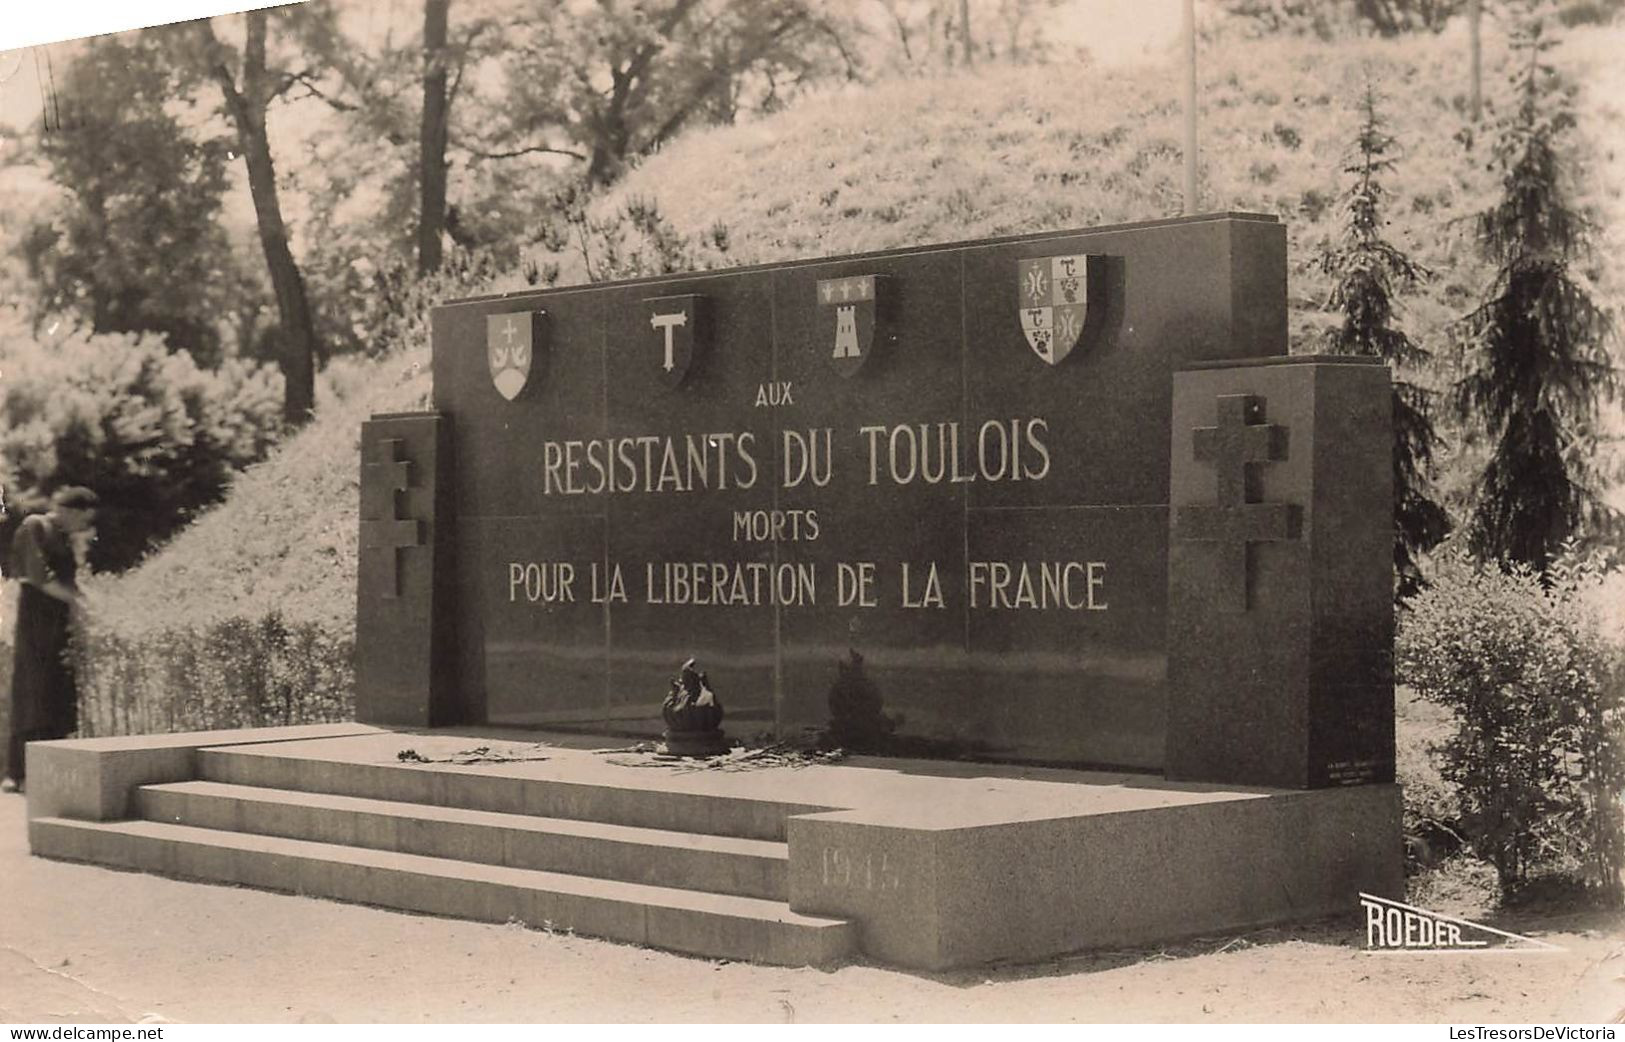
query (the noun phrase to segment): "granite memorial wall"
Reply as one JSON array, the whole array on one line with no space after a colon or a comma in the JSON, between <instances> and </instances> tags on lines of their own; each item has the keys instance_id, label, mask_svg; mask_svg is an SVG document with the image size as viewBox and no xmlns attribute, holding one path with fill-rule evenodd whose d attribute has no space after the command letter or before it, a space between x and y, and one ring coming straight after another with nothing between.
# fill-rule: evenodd
<instances>
[{"instance_id":1,"label":"granite memorial wall","mask_svg":"<svg viewBox=\"0 0 1625 1042\"><path fill-rule=\"evenodd\" d=\"M362 719L398 724L487 723L636 734L660 731L659 702L678 663L698 656L739 737L827 725L833 687L855 684L882 705L899 751L1153 770L1191 778L1305 786L1392 780L1392 715L1387 376L1381 365L1287 357L1285 230L1273 217L1221 215L497 296L452 303L433 312L434 414L377 417L364 428L357 682Z\"/></svg>"}]
</instances>

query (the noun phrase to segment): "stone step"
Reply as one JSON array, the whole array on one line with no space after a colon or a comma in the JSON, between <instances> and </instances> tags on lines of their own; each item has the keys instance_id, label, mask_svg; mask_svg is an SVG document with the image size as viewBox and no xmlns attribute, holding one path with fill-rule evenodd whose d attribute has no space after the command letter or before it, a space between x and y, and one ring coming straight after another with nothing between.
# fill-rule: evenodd
<instances>
[{"instance_id":1,"label":"stone step","mask_svg":"<svg viewBox=\"0 0 1625 1042\"><path fill-rule=\"evenodd\" d=\"M788 848L786 843L591 822L199 781L142 786L135 793L136 814L151 821L336 844L637 883L785 901L788 897Z\"/></svg>"},{"instance_id":2,"label":"stone step","mask_svg":"<svg viewBox=\"0 0 1625 1042\"><path fill-rule=\"evenodd\" d=\"M521 921L527 925L699 955L793 966L838 964L856 950L856 928L848 921L797 914L780 902L388 851L139 820L100 823L42 816L29 821L29 838L34 854L198 880L247 886L431 914L493 922Z\"/></svg>"},{"instance_id":3,"label":"stone step","mask_svg":"<svg viewBox=\"0 0 1625 1042\"><path fill-rule=\"evenodd\" d=\"M200 749L196 757L200 779L238 785L329 794L506 813L783 842L788 816L842 809L833 806L615 784L566 781L436 764L369 763L325 760L280 754L276 749Z\"/></svg>"}]
</instances>

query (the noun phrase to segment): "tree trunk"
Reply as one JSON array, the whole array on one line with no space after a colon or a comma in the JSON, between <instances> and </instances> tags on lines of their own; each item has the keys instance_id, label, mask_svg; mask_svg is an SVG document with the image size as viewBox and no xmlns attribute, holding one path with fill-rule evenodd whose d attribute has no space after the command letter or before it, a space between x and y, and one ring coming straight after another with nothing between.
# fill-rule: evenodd
<instances>
[{"instance_id":1,"label":"tree trunk","mask_svg":"<svg viewBox=\"0 0 1625 1042\"><path fill-rule=\"evenodd\" d=\"M971 65L973 61L973 44L970 20L969 0L960 0L960 15L963 56L964 61L967 66Z\"/></svg>"},{"instance_id":2,"label":"tree trunk","mask_svg":"<svg viewBox=\"0 0 1625 1042\"><path fill-rule=\"evenodd\" d=\"M278 312L283 330L281 365L283 372L283 417L290 426L303 426L315 405L315 361L317 341L304 281L288 243L288 227L283 222L283 206L276 196L276 167L271 161L271 143L265 132L265 112L272 96L265 66L265 10L244 14L247 34L242 51L242 85L240 89L224 59L207 18L198 23L206 54L210 54L210 67L237 132L237 143L242 149L242 160L249 169L249 194L254 200L254 214Z\"/></svg>"},{"instance_id":3,"label":"tree trunk","mask_svg":"<svg viewBox=\"0 0 1625 1042\"><path fill-rule=\"evenodd\" d=\"M283 416L291 426L300 426L309 420L314 404L314 375L317 341L312 315L303 280L289 246L288 235L281 212L271 151L266 130L266 110L272 94L266 76L267 12L260 10L247 13L241 89L224 63L216 61L210 70L220 87L235 128L246 165L259 234L279 312L282 335L281 367L285 382ZM206 42L214 45L213 31L206 20L201 23Z\"/></svg>"},{"instance_id":4,"label":"tree trunk","mask_svg":"<svg viewBox=\"0 0 1625 1042\"><path fill-rule=\"evenodd\" d=\"M427 274L439 269L442 259L442 233L444 225L447 188L447 172L445 160L449 116L447 42L449 0L425 0L423 102L420 138L420 215L418 227L418 269L420 274Z\"/></svg>"},{"instance_id":5,"label":"tree trunk","mask_svg":"<svg viewBox=\"0 0 1625 1042\"><path fill-rule=\"evenodd\" d=\"M314 403L314 365L316 350L316 335L305 286L290 247L280 208L272 159L261 110L259 118L239 127L239 136L248 170L251 195L255 209L260 239L281 318L283 338L281 365L285 381L284 418L290 425L299 426L309 419Z\"/></svg>"},{"instance_id":6,"label":"tree trunk","mask_svg":"<svg viewBox=\"0 0 1625 1042\"><path fill-rule=\"evenodd\" d=\"M631 147L631 133L622 114L623 100L618 94L612 99L608 112L599 120L586 174L587 183L597 187L606 186L613 182L623 171Z\"/></svg>"}]
</instances>

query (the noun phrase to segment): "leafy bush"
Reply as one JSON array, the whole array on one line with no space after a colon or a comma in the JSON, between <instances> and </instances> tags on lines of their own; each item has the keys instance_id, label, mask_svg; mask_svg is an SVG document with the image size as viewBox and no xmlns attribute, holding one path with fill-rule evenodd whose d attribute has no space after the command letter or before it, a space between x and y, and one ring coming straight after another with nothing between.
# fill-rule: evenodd
<instances>
[{"instance_id":1,"label":"leafy bush","mask_svg":"<svg viewBox=\"0 0 1625 1042\"><path fill-rule=\"evenodd\" d=\"M257 617L234 616L211 622L187 620L167 625L157 618L146 628L130 625L117 632L92 610L88 627L75 633L71 648L78 676L79 737L252 727L350 720L354 718L353 639L318 623L290 623L276 610ZM17 583L0 583L0 692L9 695ZM10 697L0 697L0 734L9 733ZM5 769L6 750L0 745L0 772Z\"/></svg>"},{"instance_id":2,"label":"leafy bush","mask_svg":"<svg viewBox=\"0 0 1625 1042\"><path fill-rule=\"evenodd\" d=\"M72 649L78 672L80 736L90 736L300 724L353 719L353 640L333 637L323 626L310 623L290 624L275 610L256 618L235 616L210 624L183 624L132 636L94 625L75 635Z\"/></svg>"},{"instance_id":3,"label":"leafy bush","mask_svg":"<svg viewBox=\"0 0 1625 1042\"><path fill-rule=\"evenodd\" d=\"M1625 643L1618 618L1606 611L1621 591L1622 577L1568 554L1543 577L1520 565L1509 571L1476 565L1457 554L1444 555L1431 587L1417 596L1403 617L1395 653L1400 679L1423 697L1449 707L1455 714L1455 730L1440 748L1442 777L1458 790L1461 831L1475 854L1495 867L1503 895L1512 896L1540 876L1565 875L1610 905L1625 902L1619 874L1625 869L1625 829L1621 801L1625 794Z\"/></svg>"},{"instance_id":4,"label":"leafy bush","mask_svg":"<svg viewBox=\"0 0 1625 1042\"><path fill-rule=\"evenodd\" d=\"M0 476L13 516L0 535L7 542L21 514L45 508L51 491L63 484L83 484L95 489L102 498L97 540L90 557L96 571L120 570L131 565L154 543L183 526L200 508L221 500L234 471L262 457L280 432L280 377L269 370L230 361L216 371L200 370L188 354L170 354L157 336L127 334L89 334L75 330L55 339L0 333L0 359L6 378L0 390Z\"/></svg>"}]
</instances>

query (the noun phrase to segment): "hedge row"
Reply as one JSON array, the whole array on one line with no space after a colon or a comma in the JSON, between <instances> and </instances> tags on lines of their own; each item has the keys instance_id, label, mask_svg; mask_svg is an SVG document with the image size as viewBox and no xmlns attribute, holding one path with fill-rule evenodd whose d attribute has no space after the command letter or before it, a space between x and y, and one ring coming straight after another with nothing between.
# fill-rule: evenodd
<instances>
[{"instance_id":1,"label":"hedge row","mask_svg":"<svg viewBox=\"0 0 1625 1042\"><path fill-rule=\"evenodd\" d=\"M346 721L354 718L354 649L352 637L316 622L289 622L278 610L252 617L239 615L209 622L179 623L132 634L97 625L93 614L89 627L76 633L70 649L78 675L79 736L84 737ZM0 736L9 735L10 697L17 583L0 583ZM0 771L7 767L4 745L0 742Z\"/></svg>"},{"instance_id":2,"label":"hedge row","mask_svg":"<svg viewBox=\"0 0 1625 1042\"><path fill-rule=\"evenodd\" d=\"M135 638L93 627L75 636L73 652L78 673L81 737L300 724L354 719L353 640L334 636L316 623L288 623L277 610L255 618L233 617L207 625L186 625L152 631Z\"/></svg>"}]
</instances>

